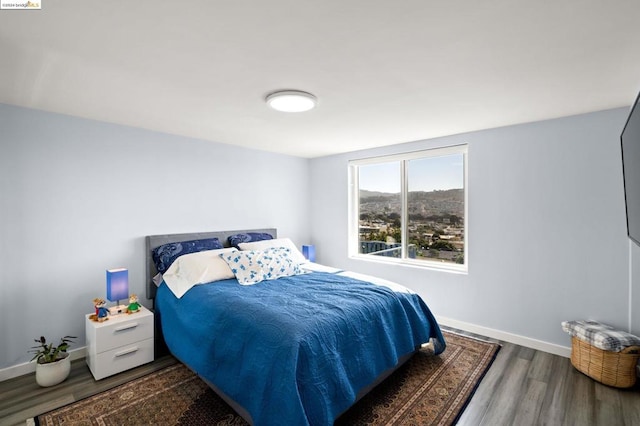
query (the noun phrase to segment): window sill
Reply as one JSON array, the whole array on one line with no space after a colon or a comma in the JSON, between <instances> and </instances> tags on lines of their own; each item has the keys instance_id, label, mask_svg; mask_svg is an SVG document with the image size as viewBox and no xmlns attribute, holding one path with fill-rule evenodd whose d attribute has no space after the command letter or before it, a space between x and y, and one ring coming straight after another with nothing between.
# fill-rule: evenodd
<instances>
[{"instance_id":1,"label":"window sill","mask_svg":"<svg viewBox=\"0 0 640 426\"><path fill-rule=\"evenodd\" d=\"M427 270L461 274L468 274L468 265L463 265L432 261L425 261L406 259L402 259L368 255L357 254L355 255L350 255L349 259L368 262L406 267Z\"/></svg>"}]
</instances>

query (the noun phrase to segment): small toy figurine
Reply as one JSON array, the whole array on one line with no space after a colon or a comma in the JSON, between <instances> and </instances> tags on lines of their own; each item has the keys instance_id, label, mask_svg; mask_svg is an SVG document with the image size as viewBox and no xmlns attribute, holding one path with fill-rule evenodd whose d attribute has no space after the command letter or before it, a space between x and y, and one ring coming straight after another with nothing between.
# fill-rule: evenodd
<instances>
[{"instance_id":1,"label":"small toy figurine","mask_svg":"<svg viewBox=\"0 0 640 426\"><path fill-rule=\"evenodd\" d=\"M93 299L94 306L96 311L95 316L92 316L92 319L96 321L101 322L108 320L109 311L106 307L106 300L99 298Z\"/></svg>"},{"instance_id":2,"label":"small toy figurine","mask_svg":"<svg viewBox=\"0 0 640 426\"><path fill-rule=\"evenodd\" d=\"M138 302L138 298L136 294L132 294L129 298L129 304L127 308L127 313L129 314L134 313L139 311L141 306Z\"/></svg>"}]
</instances>

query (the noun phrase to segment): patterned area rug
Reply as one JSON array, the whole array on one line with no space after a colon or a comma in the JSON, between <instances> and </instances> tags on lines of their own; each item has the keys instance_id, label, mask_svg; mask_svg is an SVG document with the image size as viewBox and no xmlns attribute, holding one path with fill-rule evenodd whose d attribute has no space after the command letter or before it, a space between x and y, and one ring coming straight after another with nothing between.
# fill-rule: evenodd
<instances>
[{"instance_id":1,"label":"patterned area rug","mask_svg":"<svg viewBox=\"0 0 640 426\"><path fill-rule=\"evenodd\" d=\"M439 356L432 356L428 350L421 351L338 419L335 425L450 425L456 422L499 350L499 345L445 332L447 347L444 353ZM162 425L246 425L245 421L238 415L203 382L182 364L177 364L97 395L38 416L35 420L38 425L139 425L143 424Z\"/></svg>"}]
</instances>

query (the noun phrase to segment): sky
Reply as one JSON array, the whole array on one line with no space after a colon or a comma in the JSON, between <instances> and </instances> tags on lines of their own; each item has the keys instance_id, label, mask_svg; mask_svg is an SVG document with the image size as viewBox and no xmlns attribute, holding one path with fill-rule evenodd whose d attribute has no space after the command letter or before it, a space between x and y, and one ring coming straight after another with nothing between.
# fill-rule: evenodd
<instances>
[{"instance_id":1,"label":"sky","mask_svg":"<svg viewBox=\"0 0 640 426\"><path fill-rule=\"evenodd\" d=\"M449 155L410 160L408 173L409 191L430 191L463 188L464 178L463 154ZM359 166L359 187L364 190L394 193L400 192L400 162L394 162Z\"/></svg>"}]
</instances>

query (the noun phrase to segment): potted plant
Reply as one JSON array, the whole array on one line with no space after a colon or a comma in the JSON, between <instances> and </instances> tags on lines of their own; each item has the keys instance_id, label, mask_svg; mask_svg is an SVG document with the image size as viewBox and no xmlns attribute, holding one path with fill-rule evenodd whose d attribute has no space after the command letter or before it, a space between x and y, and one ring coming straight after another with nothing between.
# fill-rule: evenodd
<instances>
[{"instance_id":1,"label":"potted plant","mask_svg":"<svg viewBox=\"0 0 640 426\"><path fill-rule=\"evenodd\" d=\"M70 360L67 351L70 343L73 343L74 336L67 336L63 337L58 345L54 347L52 342L48 344L43 335L40 339L33 339L39 345L33 346L30 352L35 354L31 361L36 360L36 380L38 384L43 387L53 386L63 381L68 377L70 370Z\"/></svg>"}]
</instances>

